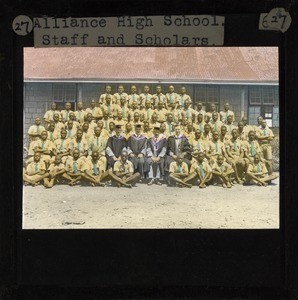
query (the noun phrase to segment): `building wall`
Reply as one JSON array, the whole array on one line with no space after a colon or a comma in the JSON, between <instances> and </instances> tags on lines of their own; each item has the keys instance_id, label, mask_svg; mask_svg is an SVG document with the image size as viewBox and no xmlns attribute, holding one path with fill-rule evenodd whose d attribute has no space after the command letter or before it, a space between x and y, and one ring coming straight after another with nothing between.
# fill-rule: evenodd
<instances>
[{"instance_id":1,"label":"building wall","mask_svg":"<svg viewBox=\"0 0 298 300\"><path fill-rule=\"evenodd\" d=\"M36 117L43 117L45 111L49 109L52 102L54 101L58 103L58 109L63 109L64 102L71 101L73 104L73 109L76 109L76 102L81 100L86 108L92 99L98 100L100 94L104 92L106 83L79 83L67 84L67 89L63 90L63 84L57 83L24 83L24 142L26 146L28 142L27 135L29 127L33 124ZM205 85L185 84L188 94L192 97L194 104L202 102L205 110L209 110L209 103L216 103L219 111L222 110L225 102L229 102L231 110L235 111L235 116L237 123L244 115L250 117L250 123L254 125L256 117L261 111L249 104L249 87L244 85ZM274 100L274 110L278 112L278 92ZM144 82L136 84L139 93L143 91ZM157 84L148 84L150 88L150 93L154 93ZM123 84L126 92L130 92L131 83ZM117 91L118 83L111 84L113 93ZM167 92L169 84L161 84L164 93ZM174 84L175 90L178 93L182 85ZM61 87L61 93L56 88ZM274 124L278 124L278 119Z\"/></svg>"}]
</instances>

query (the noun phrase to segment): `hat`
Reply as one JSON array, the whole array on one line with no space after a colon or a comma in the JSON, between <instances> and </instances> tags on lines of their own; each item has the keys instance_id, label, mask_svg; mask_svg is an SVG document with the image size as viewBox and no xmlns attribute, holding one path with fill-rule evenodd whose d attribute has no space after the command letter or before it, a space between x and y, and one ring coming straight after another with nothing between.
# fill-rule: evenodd
<instances>
[{"instance_id":1,"label":"hat","mask_svg":"<svg viewBox=\"0 0 298 300\"><path fill-rule=\"evenodd\" d=\"M153 129L160 129L160 124L155 124L153 127Z\"/></svg>"},{"instance_id":2,"label":"hat","mask_svg":"<svg viewBox=\"0 0 298 300\"><path fill-rule=\"evenodd\" d=\"M117 123L115 122L114 124L116 128L121 128L122 126L122 124L121 123Z\"/></svg>"},{"instance_id":3,"label":"hat","mask_svg":"<svg viewBox=\"0 0 298 300\"><path fill-rule=\"evenodd\" d=\"M143 125L143 124L139 122L134 125L136 127L142 127Z\"/></svg>"}]
</instances>

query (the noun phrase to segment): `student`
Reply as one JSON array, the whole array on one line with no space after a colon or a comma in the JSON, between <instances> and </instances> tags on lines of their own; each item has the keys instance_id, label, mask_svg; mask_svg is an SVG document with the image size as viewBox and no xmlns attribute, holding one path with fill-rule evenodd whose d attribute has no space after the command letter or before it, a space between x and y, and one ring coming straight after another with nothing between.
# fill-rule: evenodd
<instances>
[{"instance_id":1,"label":"student","mask_svg":"<svg viewBox=\"0 0 298 300\"><path fill-rule=\"evenodd\" d=\"M55 130L59 132L61 131L61 129L65 128L65 125L61 122L60 121L60 114L56 112L55 114L54 112L53 121L55 124ZM50 122L51 121L47 122L50 123Z\"/></svg>"},{"instance_id":2,"label":"student","mask_svg":"<svg viewBox=\"0 0 298 300\"><path fill-rule=\"evenodd\" d=\"M128 107L127 106L127 101L125 97L126 96L122 96L120 99L120 104L116 105L115 106L115 113L116 115L116 111L118 116L120 112L122 116L122 119L126 122L128 121L129 111Z\"/></svg>"},{"instance_id":3,"label":"student","mask_svg":"<svg viewBox=\"0 0 298 300\"><path fill-rule=\"evenodd\" d=\"M149 93L150 90L148 85L145 85L144 88L144 92L140 94L140 104L146 107L146 102L149 101L151 109L152 107L152 94Z\"/></svg>"},{"instance_id":4,"label":"student","mask_svg":"<svg viewBox=\"0 0 298 300\"><path fill-rule=\"evenodd\" d=\"M186 127L182 132L184 136L188 139L189 143L191 143L194 138L194 130L193 125L191 121L188 121Z\"/></svg>"},{"instance_id":5,"label":"student","mask_svg":"<svg viewBox=\"0 0 298 300\"><path fill-rule=\"evenodd\" d=\"M66 172L61 176L69 181L68 185L73 186L76 184L81 180L82 176L82 168L84 164L85 160L83 160L80 156L80 152L78 149L74 149L72 153L72 156L67 160L65 168Z\"/></svg>"},{"instance_id":6,"label":"student","mask_svg":"<svg viewBox=\"0 0 298 300\"><path fill-rule=\"evenodd\" d=\"M106 98L107 96L111 96L113 100L113 96L111 92L112 90L112 89L110 85L106 85L105 89L105 93L101 94L99 100L99 104L101 105L105 105L106 103ZM114 104L114 101L113 102Z\"/></svg>"},{"instance_id":7,"label":"student","mask_svg":"<svg viewBox=\"0 0 298 300\"><path fill-rule=\"evenodd\" d=\"M228 144L231 138L232 137L230 132L227 131L227 127L226 125L222 125L221 127L220 134L220 140L226 147L227 142Z\"/></svg>"},{"instance_id":8,"label":"student","mask_svg":"<svg viewBox=\"0 0 298 300\"><path fill-rule=\"evenodd\" d=\"M30 142L38 140L40 138L41 132L45 130L44 126L41 125L41 120L40 118L36 118L35 120L35 124L31 126L30 127L28 131L29 139L30 137Z\"/></svg>"},{"instance_id":9,"label":"student","mask_svg":"<svg viewBox=\"0 0 298 300\"><path fill-rule=\"evenodd\" d=\"M61 121L64 123L68 121L69 120L69 116L70 112L72 112L71 108L71 104L70 102L66 102L65 105L65 109L61 111Z\"/></svg>"},{"instance_id":10,"label":"student","mask_svg":"<svg viewBox=\"0 0 298 300\"><path fill-rule=\"evenodd\" d=\"M112 121L110 122L109 123L109 129L108 131L109 137L113 136L115 133L115 123L116 122ZM122 123L118 123L120 125L121 125L122 128Z\"/></svg>"},{"instance_id":11,"label":"student","mask_svg":"<svg viewBox=\"0 0 298 300\"><path fill-rule=\"evenodd\" d=\"M138 107L138 103L135 99L135 101L133 101L130 108L128 117L128 121L131 122L133 119L135 114L137 113L139 114L139 118L140 118L141 112L139 108Z\"/></svg>"},{"instance_id":12,"label":"student","mask_svg":"<svg viewBox=\"0 0 298 300\"><path fill-rule=\"evenodd\" d=\"M73 123L74 128L77 130L79 128L81 128L81 124L76 120L76 116L74 112L70 112L69 115L69 120L65 123L65 127L67 127L67 123L70 121L74 122Z\"/></svg>"},{"instance_id":13,"label":"student","mask_svg":"<svg viewBox=\"0 0 298 300\"><path fill-rule=\"evenodd\" d=\"M245 133L247 137L248 135L248 134L250 131L254 131L254 126L249 125L248 123L248 119L245 115L244 117L243 115L242 120L244 126L243 130Z\"/></svg>"},{"instance_id":14,"label":"student","mask_svg":"<svg viewBox=\"0 0 298 300\"><path fill-rule=\"evenodd\" d=\"M97 126L97 124L93 119L93 117L92 112L91 114L90 112L86 114L86 118L85 123L86 121L89 125L89 130L93 131L96 126Z\"/></svg>"},{"instance_id":15,"label":"student","mask_svg":"<svg viewBox=\"0 0 298 300\"><path fill-rule=\"evenodd\" d=\"M39 152L35 152L34 155L33 161L28 164L25 171L25 169L23 169L23 180L25 185L30 183L33 187L38 185L40 182L42 180L47 176L46 171L46 167L44 161L41 160L41 156Z\"/></svg>"},{"instance_id":16,"label":"student","mask_svg":"<svg viewBox=\"0 0 298 300\"><path fill-rule=\"evenodd\" d=\"M54 156L60 156L62 163L65 164L67 159L70 154L69 144L71 140L68 138L67 137L67 133L65 129L62 129L60 133L60 138L54 141L54 147L55 145L54 152Z\"/></svg>"},{"instance_id":17,"label":"student","mask_svg":"<svg viewBox=\"0 0 298 300\"><path fill-rule=\"evenodd\" d=\"M141 105L140 100L140 98L138 94L137 93L137 87L134 85L131 86L131 92L129 96L128 94L128 107L130 107L131 106L133 101L137 101L139 107L140 103Z\"/></svg>"},{"instance_id":18,"label":"student","mask_svg":"<svg viewBox=\"0 0 298 300\"><path fill-rule=\"evenodd\" d=\"M76 119L80 124L81 125L83 124L85 119L86 113L84 109L83 108L83 104L80 100L77 104L77 110L75 112Z\"/></svg>"},{"instance_id":19,"label":"student","mask_svg":"<svg viewBox=\"0 0 298 300\"><path fill-rule=\"evenodd\" d=\"M118 187L123 186L131 188L133 186L140 180L141 176L139 173L134 173L134 168L132 163L128 159L128 154L126 150L125 150L121 152L120 160L116 161L114 165L113 170L114 177L111 177L112 181L116 182L118 185Z\"/></svg>"},{"instance_id":20,"label":"student","mask_svg":"<svg viewBox=\"0 0 298 300\"><path fill-rule=\"evenodd\" d=\"M53 155L55 147L53 143L49 140L48 139L48 135L47 131L42 131L41 136L39 140L35 142L34 148L34 152L37 153L37 152L40 153L40 159L45 162L46 168L49 164L51 159L52 154Z\"/></svg>"},{"instance_id":21,"label":"student","mask_svg":"<svg viewBox=\"0 0 298 300\"><path fill-rule=\"evenodd\" d=\"M140 115L138 111L134 112L132 120L129 122L131 123L133 127L138 124L140 123Z\"/></svg>"},{"instance_id":22,"label":"student","mask_svg":"<svg viewBox=\"0 0 298 300\"><path fill-rule=\"evenodd\" d=\"M212 140L212 136L211 129L210 125L206 123L204 126L204 130L201 137L204 142L207 143L211 141Z\"/></svg>"},{"instance_id":23,"label":"student","mask_svg":"<svg viewBox=\"0 0 298 300\"><path fill-rule=\"evenodd\" d=\"M260 186L267 186L269 181L270 182L275 179L279 177L278 176L273 174L269 175L268 176L268 171L264 163L260 161L260 156L257 154L255 154L253 163L250 163L246 173L246 182L252 184L252 183L256 184Z\"/></svg>"},{"instance_id":24,"label":"student","mask_svg":"<svg viewBox=\"0 0 298 300\"><path fill-rule=\"evenodd\" d=\"M206 124L209 117L209 120L211 120L213 112L216 112L218 116L217 120L218 119L220 119L220 116L216 109L216 106L213 102L212 104L211 102L210 107L208 112L206 112L205 116L205 120Z\"/></svg>"},{"instance_id":25,"label":"student","mask_svg":"<svg viewBox=\"0 0 298 300\"><path fill-rule=\"evenodd\" d=\"M272 148L271 143L274 139L274 135L271 129L269 129L267 125L266 120L262 120L261 123L261 127L257 130L256 135L258 141L260 145L262 155L266 161L266 165L268 170L268 174L271 175L273 171L272 168Z\"/></svg>"},{"instance_id":26,"label":"student","mask_svg":"<svg viewBox=\"0 0 298 300\"><path fill-rule=\"evenodd\" d=\"M174 108L177 108L179 104L179 97L177 93L175 93L174 88L173 84L172 86L171 84L169 87L168 93L166 93L166 96L165 94L167 100L166 105L166 107L167 109L169 104L174 104Z\"/></svg>"},{"instance_id":27,"label":"student","mask_svg":"<svg viewBox=\"0 0 298 300\"><path fill-rule=\"evenodd\" d=\"M238 127L237 132L240 140L245 141L246 141L248 137L247 136L247 132L244 131L244 125L242 121L239 121L238 123Z\"/></svg>"},{"instance_id":28,"label":"student","mask_svg":"<svg viewBox=\"0 0 298 300\"><path fill-rule=\"evenodd\" d=\"M207 142L205 143L206 147L206 156L211 166L217 159L217 156L220 154L226 156L224 144L219 140L219 135L218 131L213 131L212 138L207 144Z\"/></svg>"},{"instance_id":29,"label":"student","mask_svg":"<svg viewBox=\"0 0 298 300\"><path fill-rule=\"evenodd\" d=\"M54 120L54 114L57 113L58 113L58 120L60 120L60 113L57 109L57 105L56 103L52 103L51 105L51 109L47 111L46 112L44 115L44 121L47 123L51 123L49 122Z\"/></svg>"},{"instance_id":30,"label":"student","mask_svg":"<svg viewBox=\"0 0 298 300\"><path fill-rule=\"evenodd\" d=\"M108 168L113 168L115 162L120 160L122 151L127 150L127 141L124 137L123 138L121 125L117 124L115 126L115 135L109 138L107 142L106 153L108 165Z\"/></svg>"},{"instance_id":31,"label":"student","mask_svg":"<svg viewBox=\"0 0 298 300\"><path fill-rule=\"evenodd\" d=\"M158 114L157 116L156 112L154 112L151 117L151 119L149 123L151 128L154 128L154 126L157 126L161 124L158 122Z\"/></svg>"},{"instance_id":32,"label":"student","mask_svg":"<svg viewBox=\"0 0 298 300\"><path fill-rule=\"evenodd\" d=\"M233 129L231 135L232 133L232 137L229 142L226 143L226 156L228 161L232 166L233 170L234 169L236 180L239 184L243 183L242 179L244 175L244 172L247 168L249 161L247 158L244 158L244 152L243 141L240 140L238 136L237 129Z\"/></svg>"},{"instance_id":33,"label":"student","mask_svg":"<svg viewBox=\"0 0 298 300\"><path fill-rule=\"evenodd\" d=\"M156 125L153 129L153 135L147 141L146 157L145 164L147 165L146 169L150 170L149 171L148 177L151 179L148 185L152 185L154 183L161 185L160 179L164 176L164 167L165 157L167 148L167 144L166 135L160 134L159 125Z\"/></svg>"},{"instance_id":34,"label":"student","mask_svg":"<svg viewBox=\"0 0 298 300\"><path fill-rule=\"evenodd\" d=\"M199 114L198 112L197 119L196 123L195 121L193 125L195 129L199 129L202 133L204 130L205 123L204 119L204 115L200 112Z\"/></svg>"},{"instance_id":35,"label":"student","mask_svg":"<svg viewBox=\"0 0 298 300\"><path fill-rule=\"evenodd\" d=\"M226 118L225 126L226 126L229 133L231 133L233 129L238 128L234 125L233 124L233 117L232 115L228 115L227 120Z\"/></svg>"},{"instance_id":36,"label":"student","mask_svg":"<svg viewBox=\"0 0 298 300\"><path fill-rule=\"evenodd\" d=\"M184 115L187 120L188 121L192 121L194 118L196 114L196 111L193 109L192 109L190 105L192 104L190 102L187 98L184 102L184 106L181 113L183 117Z\"/></svg>"},{"instance_id":37,"label":"student","mask_svg":"<svg viewBox=\"0 0 298 300\"><path fill-rule=\"evenodd\" d=\"M89 128L89 124L88 122L84 122L83 124L82 122L82 126L83 138L84 139L88 142L89 145L90 142L90 138L91 140L94 134L94 130L93 132L92 129Z\"/></svg>"},{"instance_id":38,"label":"student","mask_svg":"<svg viewBox=\"0 0 298 300\"><path fill-rule=\"evenodd\" d=\"M58 154L55 158L54 162L52 162L47 170L48 175L49 176L44 178L44 186L47 188L52 188L57 182L61 182L62 178L63 180L63 175L65 172L65 166L62 162L61 156L59 155Z\"/></svg>"},{"instance_id":39,"label":"student","mask_svg":"<svg viewBox=\"0 0 298 300\"><path fill-rule=\"evenodd\" d=\"M212 115L212 117L209 124L210 124L211 128L211 132L216 131L220 132L221 127L223 124L222 122L218 120L218 114L217 112L213 112Z\"/></svg>"},{"instance_id":40,"label":"student","mask_svg":"<svg viewBox=\"0 0 298 300\"><path fill-rule=\"evenodd\" d=\"M125 130L123 136L127 141L130 137L130 136L134 134L133 127L131 123L126 123L125 128Z\"/></svg>"},{"instance_id":41,"label":"student","mask_svg":"<svg viewBox=\"0 0 298 300\"><path fill-rule=\"evenodd\" d=\"M51 121L48 128L47 133L48 131L48 135L47 139L51 141L52 142L53 142L57 139L59 138L60 133L55 129L55 125L54 121Z\"/></svg>"},{"instance_id":42,"label":"student","mask_svg":"<svg viewBox=\"0 0 298 300\"><path fill-rule=\"evenodd\" d=\"M202 122L204 118L204 117L206 113L207 112L203 110L203 106L201 102L200 101L197 105L196 114L197 117L200 113L202 116Z\"/></svg>"},{"instance_id":43,"label":"student","mask_svg":"<svg viewBox=\"0 0 298 300\"><path fill-rule=\"evenodd\" d=\"M164 108L164 102L161 100L157 102L157 108L153 111L157 114L158 118L157 122L161 123L166 121L166 114L168 113L167 109Z\"/></svg>"},{"instance_id":44,"label":"student","mask_svg":"<svg viewBox=\"0 0 298 300\"><path fill-rule=\"evenodd\" d=\"M106 103L101 106L102 113L108 114L108 116L110 119L114 118L115 115L117 111L116 109L117 107L116 105L112 103L112 99L111 95L107 95L106 98ZM102 115L101 116L102 118Z\"/></svg>"},{"instance_id":45,"label":"student","mask_svg":"<svg viewBox=\"0 0 298 300\"><path fill-rule=\"evenodd\" d=\"M97 150L93 150L91 154L85 161L82 167L81 171L82 171L81 175L82 179L85 179L86 181L91 183L93 187L96 186L105 186L105 184L101 182L101 179L102 175L105 171L105 166L99 158L99 154Z\"/></svg>"},{"instance_id":46,"label":"student","mask_svg":"<svg viewBox=\"0 0 298 300\"><path fill-rule=\"evenodd\" d=\"M171 135L173 134L174 130L174 124L175 126L174 122L173 115L171 112L168 112L166 116L166 120L165 124L166 128L165 134L167 138Z\"/></svg>"},{"instance_id":47,"label":"student","mask_svg":"<svg viewBox=\"0 0 298 300\"><path fill-rule=\"evenodd\" d=\"M191 98L187 93L186 89L183 85L183 87L181 87L179 96L178 97L179 101L179 105L183 110L185 102L187 100L188 100L191 106L192 102ZM177 108L176 106L175 109Z\"/></svg>"},{"instance_id":48,"label":"student","mask_svg":"<svg viewBox=\"0 0 298 300\"><path fill-rule=\"evenodd\" d=\"M194 132L194 138L190 141L191 151L192 155L195 151L198 152L202 152L204 153L206 149L205 148L205 144L201 137L202 135L200 130L198 129L197 128Z\"/></svg>"},{"instance_id":49,"label":"student","mask_svg":"<svg viewBox=\"0 0 298 300\"><path fill-rule=\"evenodd\" d=\"M103 114L102 109L100 107L96 107L96 102L93 98L90 103L90 107L88 107L85 111L87 120L88 118L88 114L91 113L92 117L92 120L97 120L101 118L102 118ZM86 120L87 121L89 122L90 121Z\"/></svg>"},{"instance_id":50,"label":"student","mask_svg":"<svg viewBox=\"0 0 298 300\"><path fill-rule=\"evenodd\" d=\"M200 152L197 152L197 162L192 164L191 167L189 176L187 176L184 180L185 183L190 182L196 179L199 186L199 188L206 188L206 183L208 183L212 178L212 170L208 162L205 158L204 154L201 150Z\"/></svg>"},{"instance_id":51,"label":"student","mask_svg":"<svg viewBox=\"0 0 298 300\"><path fill-rule=\"evenodd\" d=\"M178 184L181 186L185 186L189 188L193 187L191 186L193 185L189 184L183 180L189 175L188 166L184 161L183 163L183 155L179 154L178 155L176 161L171 162L171 163L169 167L169 185L172 186L176 184Z\"/></svg>"},{"instance_id":52,"label":"student","mask_svg":"<svg viewBox=\"0 0 298 300\"><path fill-rule=\"evenodd\" d=\"M145 107L142 113L144 117L144 121L148 121L149 122L151 118L153 113L154 113L154 111L151 107L151 102L149 99L145 101L144 105Z\"/></svg>"},{"instance_id":53,"label":"student","mask_svg":"<svg viewBox=\"0 0 298 300\"><path fill-rule=\"evenodd\" d=\"M171 113L173 116L173 122L176 123L180 122L182 115L181 117L182 111L179 107L181 106L179 105L176 109L174 104L168 104L168 113Z\"/></svg>"},{"instance_id":54,"label":"student","mask_svg":"<svg viewBox=\"0 0 298 300\"><path fill-rule=\"evenodd\" d=\"M70 139L74 138L77 132L77 129L76 129L72 120L69 120L67 123L66 127L65 127L67 134L67 138L71 138Z\"/></svg>"},{"instance_id":55,"label":"student","mask_svg":"<svg viewBox=\"0 0 298 300\"><path fill-rule=\"evenodd\" d=\"M212 170L213 178L214 181L219 180L221 183L223 188L230 188L232 187L229 176L234 173L234 171L232 167L228 163L224 161L224 159L223 155L218 155L217 160L212 166Z\"/></svg>"},{"instance_id":56,"label":"student","mask_svg":"<svg viewBox=\"0 0 298 300\"><path fill-rule=\"evenodd\" d=\"M248 159L250 163L253 163L255 154L257 154L259 155L261 160L261 149L256 139L256 135L254 130L250 130L248 134L248 141L245 141L243 144L244 153L244 157Z\"/></svg>"},{"instance_id":57,"label":"student","mask_svg":"<svg viewBox=\"0 0 298 300\"><path fill-rule=\"evenodd\" d=\"M120 100L122 96L124 96L126 100L127 103L128 99L128 95L129 94L125 93L123 85L119 85L118 88L118 92L113 95L113 102L116 104L120 104Z\"/></svg>"},{"instance_id":58,"label":"student","mask_svg":"<svg viewBox=\"0 0 298 300\"><path fill-rule=\"evenodd\" d=\"M103 169L106 170L107 164L107 159L105 155L105 153L107 142L107 138L103 135L102 134L102 129L99 127L95 127L94 130L94 135L90 140L89 144L89 148L88 152L90 156L95 151L99 153L99 158L97 158L101 161L101 165L105 168Z\"/></svg>"},{"instance_id":59,"label":"student","mask_svg":"<svg viewBox=\"0 0 298 300\"><path fill-rule=\"evenodd\" d=\"M128 158L132 163L134 168L134 172L138 172L141 176L141 180L145 179L144 178L144 173L148 171L145 167L145 158L147 146L147 139L146 137L142 135L141 130L142 132L142 125L140 124L136 124L135 127L135 133L129 137L127 144L127 148Z\"/></svg>"},{"instance_id":60,"label":"student","mask_svg":"<svg viewBox=\"0 0 298 300\"><path fill-rule=\"evenodd\" d=\"M83 138L83 131L80 129L78 129L76 134L74 138L72 138L69 144L69 148L72 154L76 148L79 152L79 157L83 159L83 160L87 157L88 153L88 149L89 147L88 142L84 139Z\"/></svg>"},{"instance_id":61,"label":"student","mask_svg":"<svg viewBox=\"0 0 298 300\"><path fill-rule=\"evenodd\" d=\"M158 104L158 102L162 101L165 105L167 101L167 100L166 96L162 93L162 88L159 84L157 87L156 85L156 93L152 96L153 102L153 108L157 108Z\"/></svg>"},{"instance_id":62,"label":"student","mask_svg":"<svg viewBox=\"0 0 298 300\"><path fill-rule=\"evenodd\" d=\"M232 117L232 122L236 121L235 120L234 112L230 110L230 108L229 103L225 103L224 106L223 112L222 110L220 113L220 121L224 123L227 123L227 119L229 115L230 116Z\"/></svg>"}]
</instances>

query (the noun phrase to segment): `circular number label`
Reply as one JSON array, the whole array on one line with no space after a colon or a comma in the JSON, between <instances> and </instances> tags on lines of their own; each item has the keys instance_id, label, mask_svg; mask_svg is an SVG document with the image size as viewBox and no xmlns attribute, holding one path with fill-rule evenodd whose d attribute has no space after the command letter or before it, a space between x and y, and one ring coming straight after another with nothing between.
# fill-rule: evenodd
<instances>
[{"instance_id":1,"label":"circular number label","mask_svg":"<svg viewBox=\"0 0 298 300\"><path fill-rule=\"evenodd\" d=\"M19 15L13 20L12 27L15 33L19 35L24 36L28 35L33 29L33 23L31 19L27 16L23 15Z\"/></svg>"}]
</instances>

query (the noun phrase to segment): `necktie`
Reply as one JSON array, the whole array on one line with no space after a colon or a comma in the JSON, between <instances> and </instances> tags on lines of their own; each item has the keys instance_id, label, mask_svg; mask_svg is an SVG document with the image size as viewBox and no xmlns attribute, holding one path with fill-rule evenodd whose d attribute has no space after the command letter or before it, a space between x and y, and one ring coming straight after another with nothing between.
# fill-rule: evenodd
<instances>
[{"instance_id":1,"label":"necktie","mask_svg":"<svg viewBox=\"0 0 298 300\"><path fill-rule=\"evenodd\" d=\"M186 117L189 118L189 109L187 109L186 113Z\"/></svg>"},{"instance_id":2,"label":"necktie","mask_svg":"<svg viewBox=\"0 0 298 300\"><path fill-rule=\"evenodd\" d=\"M68 121L68 111L66 112L65 121Z\"/></svg>"},{"instance_id":3,"label":"necktie","mask_svg":"<svg viewBox=\"0 0 298 300\"><path fill-rule=\"evenodd\" d=\"M78 150L80 150L80 142L77 143Z\"/></svg>"},{"instance_id":4,"label":"necktie","mask_svg":"<svg viewBox=\"0 0 298 300\"><path fill-rule=\"evenodd\" d=\"M197 147L198 151L200 151L201 147L200 142L198 140Z\"/></svg>"},{"instance_id":5,"label":"necktie","mask_svg":"<svg viewBox=\"0 0 298 300\"><path fill-rule=\"evenodd\" d=\"M172 131L172 124L170 122L169 127L169 133L173 132Z\"/></svg>"},{"instance_id":6,"label":"necktie","mask_svg":"<svg viewBox=\"0 0 298 300\"><path fill-rule=\"evenodd\" d=\"M257 166L257 172L260 173L261 171L260 163L258 163Z\"/></svg>"},{"instance_id":7,"label":"necktie","mask_svg":"<svg viewBox=\"0 0 298 300\"><path fill-rule=\"evenodd\" d=\"M266 129L267 128L263 129L263 136L266 136Z\"/></svg>"},{"instance_id":8,"label":"necktie","mask_svg":"<svg viewBox=\"0 0 298 300\"><path fill-rule=\"evenodd\" d=\"M200 125L198 126L200 131L202 132L203 131L202 124L198 124Z\"/></svg>"},{"instance_id":9,"label":"necktie","mask_svg":"<svg viewBox=\"0 0 298 300\"><path fill-rule=\"evenodd\" d=\"M148 98L148 94L146 94L146 101Z\"/></svg>"},{"instance_id":10,"label":"necktie","mask_svg":"<svg viewBox=\"0 0 298 300\"><path fill-rule=\"evenodd\" d=\"M98 175L98 172L96 164L93 163L93 173L96 175Z\"/></svg>"},{"instance_id":11,"label":"necktie","mask_svg":"<svg viewBox=\"0 0 298 300\"><path fill-rule=\"evenodd\" d=\"M184 103L183 96L182 94L180 97L180 103L182 107L184 107Z\"/></svg>"},{"instance_id":12,"label":"necktie","mask_svg":"<svg viewBox=\"0 0 298 300\"><path fill-rule=\"evenodd\" d=\"M77 173L78 169L77 168L77 163L75 160L73 163L73 173Z\"/></svg>"},{"instance_id":13,"label":"necktie","mask_svg":"<svg viewBox=\"0 0 298 300\"><path fill-rule=\"evenodd\" d=\"M81 111L79 111L79 120L81 120Z\"/></svg>"},{"instance_id":14,"label":"necktie","mask_svg":"<svg viewBox=\"0 0 298 300\"><path fill-rule=\"evenodd\" d=\"M221 172L224 172L224 168L225 170L223 163L220 167Z\"/></svg>"},{"instance_id":15,"label":"necktie","mask_svg":"<svg viewBox=\"0 0 298 300\"><path fill-rule=\"evenodd\" d=\"M44 142L45 144L44 140L41 145L41 149L44 149Z\"/></svg>"},{"instance_id":16,"label":"necktie","mask_svg":"<svg viewBox=\"0 0 298 300\"><path fill-rule=\"evenodd\" d=\"M36 133L39 132L39 125L37 125L36 128Z\"/></svg>"},{"instance_id":17,"label":"necktie","mask_svg":"<svg viewBox=\"0 0 298 300\"><path fill-rule=\"evenodd\" d=\"M70 137L71 133L71 130L68 130L68 132L67 136Z\"/></svg>"},{"instance_id":18,"label":"necktie","mask_svg":"<svg viewBox=\"0 0 298 300\"><path fill-rule=\"evenodd\" d=\"M172 95L170 95L170 103L172 103Z\"/></svg>"},{"instance_id":19,"label":"necktie","mask_svg":"<svg viewBox=\"0 0 298 300\"><path fill-rule=\"evenodd\" d=\"M216 125L214 127L217 132L217 123L213 124Z\"/></svg>"},{"instance_id":20,"label":"necktie","mask_svg":"<svg viewBox=\"0 0 298 300\"><path fill-rule=\"evenodd\" d=\"M62 150L63 148L64 138L63 140L62 138L61 143L59 150Z\"/></svg>"},{"instance_id":21,"label":"necktie","mask_svg":"<svg viewBox=\"0 0 298 300\"><path fill-rule=\"evenodd\" d=\"M251 142L251 156L254 156L255 154L255 148L253 142Z\"/></svg>"},{"instance_id":22,"label":"necktie","mask_svg":"<svg viewBox=\"0 0 298 300\"><path fill-rule=\"evenodd\" d=\"M238 142L234 141L234 147L233 145L234 148L235 153L237 150L237 143Z\"/></svg>"},{"instance_id":23,"label":"necktie","mask_svg":"<svg viewBox=\"0 0 298 300\"><path fill-rule=\"evenodd\" d=\"M35 163L35 172L39 171L38 170L38 163Z\"/></svg>"},{"instance_id":24,"label":"necktie","mask_svg":"<svg viewBox=\"0 0 298 300\"><path fill-rule=\"evenodd\" d=\"M133 94L133 102L135 99L135 94Z\"/></svg>"},{"instance_id":25,"label":"necktie","mask_svg":"<svg viewBox=\"0 0 298 300\"><path fill-rule=\"evenodd\" d=\"M99 145L98 136L97 138L97 147Z\"/></svg>"},{"instance_id":26,"label":"necktie","mask_svg":"<svg viewBox=\"0 0 298 300\"><path fill-rule=\"evenodd\" d=\"M203 168L202 162L200 165L199 163L199 169L201 177L204 177L205 175Z\"/></svg>"},{"instance_id":27,"label":"necktie","mask_svg":"<svg viewBox=\"0 0 298 300\"><path fill-rule=\"evenodd\" d=\"M226 112L225 116L225 120L227 120L228 114L228 112Z\"/></svg>"},{"instance_id":28,"label":"necktie","mask_svg":"<svg viewBox=\"0 0 298 300\"><path fill-rule=\"evenodd\" d=\"M53 141L53 132L50 132L50 140Z\"/></svg>"},{"instance_id":29,"label":"necktie","mask_svg":"<svg viewBox=\"0 0 298 300\"><path fill-rule=\"evenodd\" d=\"M54 112L54 111L52 111L52 118L53 120Z\"/></svg>"},{"instance_id":30,"label":"necktie","mask_svg":"<svg viewBox=\"0 0 298 300\"><path fill-rule=\"evenodd\" d=\"M215 148L216 154L218 151L218 144L219 143L215 142Z\"/></svg>"},{"instance_id":31,"label":"necktie","mask_svg":"<svg viewBox=\"0 0 298 300\"><path fill-rule=\"evenodd\" d=\"M149 108L147 111L147 120L149 120Z\"/></svg>"},{"instance_id":32,"label":"necktie","mask_svg":"<svg viewBox=\"0 0 298 300\"><path fill-rule=\"evenodd\" d=\"M122 107L122 115L124 119L126 116L125 107Z\"/></svg>"},{"instance_id":33,"label":"necktie","mask_svg":"<svg viewBox=\"0 0 298 300\"><path fill-rule=\"evenodd\" d=\"M180 165L176 166L178 167L177 170L178 173L181 173L181 166Z\"/></svg>"}]
</instances>

